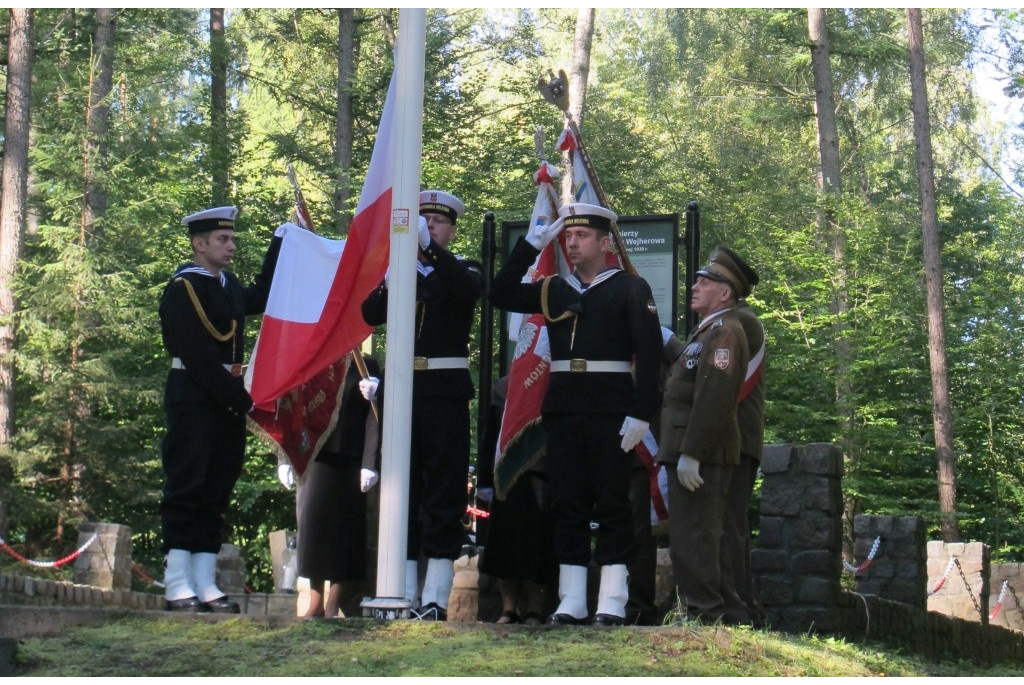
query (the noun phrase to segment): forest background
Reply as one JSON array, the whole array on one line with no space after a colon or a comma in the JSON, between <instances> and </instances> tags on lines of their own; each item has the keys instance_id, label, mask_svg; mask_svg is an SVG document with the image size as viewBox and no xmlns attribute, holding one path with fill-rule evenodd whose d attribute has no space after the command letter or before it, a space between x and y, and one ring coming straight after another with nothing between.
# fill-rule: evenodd
<instances>
[{"instance_id":1,"label":"forest background","mask_svg":"<svg viewBox=\"0 0 1024 685\"><path fill-rule=\"evenodd\" d=\"M222 33L217 9L0 10L11 31L3 48L8 130L17 51L32 51L26 219L0 241L0 252L15 255L0 312L0 536L27 557L56 559L74 548L82 521L109 521L131 525L136 560L152 571L159 568L161 398L169 361L161 344L156 303L171 272L191 256L181 216L217 204L238 204L240 248L233 269L244 279L253 275L275 227L290 217L294 200L284 169L293 163L317 225L326 236L343 237L367 167L392 66L397 9L244 9L227 11ZM750 301L764 323L768 341L766 440L789 443L836 442L846 450L846 512L923 516L940 536L921 212L910 91L907 20L903 9L827 9L826 22L842 184L835 194L823 191L807 9L602 9L595 12L582 131L612 208L621 215L683 213L692 200L701 207L702 259L715 244L729 244L762 275ZM999 560L1024 559L1024 277L1023 131L992 119L979 96L976 70L988 69L1018 109L1024 93L1024 17L1012 10L929 9L923 13L956 480L956 521L961 539L985 541ZM572 65L576 9L430 9L427 26L422 185L455 191L467 205L454 250L479 259L482 215L493 210L499 222L528 219L535 195L534 130L542 124L551 161L565 119L537 92L537 77ZM247 463L229 514L230 539L243 548L252 588L270 590L268 532L294 527L294 493L280 488L271 451L250 437ZM29 48L14 40L18 13L30 12ZM4 130L5 168L13 149L13 132ZM250 349L259 321L249 321Z\"/></svg>"}]
</instances>

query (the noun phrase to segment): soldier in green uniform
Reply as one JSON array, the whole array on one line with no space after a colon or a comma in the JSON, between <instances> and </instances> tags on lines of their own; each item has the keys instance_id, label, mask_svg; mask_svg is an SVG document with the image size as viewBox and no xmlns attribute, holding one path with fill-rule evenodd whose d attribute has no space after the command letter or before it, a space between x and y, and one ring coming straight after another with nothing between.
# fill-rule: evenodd
<instances>
[{"instance_id":1,"label":"soldier in green uniform","mask_svg":"<svg viewBox=\"0 0 1024 685\"><path fill-rule=\"evenodd\" d=\"M760 462L764 439L764 419L766 388L764 370L766 358L765 330L761 322L746 300L750 293L749 289L738 293L739 299L736 312L747 338L749 358L745 379L738 398L737 421L740 433L740 461L727 494L723 544L732 569L733 586L750 620L757 626L763 625L766 620L751 570L749 518L747 514ZM741 257L727 247L719 246L709 257L714 261L719 251L728 255L743 272L750 287L759 284L759 276Z\"/></svg>"},{"instance_id":2,"label":"soldier in green uniform","mask_svg":"<svg viewBox=\"0 0 1024 685\"><path fill-rule=\"evenodd\" d=\"M669 478L669 504L670 552L681 612L688 618L712 622L738 623L747 621L746 611L727 611L727 607L740 607L739 598L725 596L734 593L730 564L723 548L726 496L740 458L740 438L737 420L737 398L744 380L749 355L746 337L736 311L737 293L750 291L746 274L727 253L717 252L714 259L701 269L692 291L691 308L703 318L682 344L675 343L673 363L666 384L663 399L659 461L674 466L677 478Z\"/></svg>"}]
</instances>

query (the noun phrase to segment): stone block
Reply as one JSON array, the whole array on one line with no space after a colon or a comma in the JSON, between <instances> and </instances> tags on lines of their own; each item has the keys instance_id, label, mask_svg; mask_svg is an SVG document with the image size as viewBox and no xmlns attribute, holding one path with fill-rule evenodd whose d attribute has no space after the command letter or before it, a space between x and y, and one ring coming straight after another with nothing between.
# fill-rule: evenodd
<instances>
[{"instance_id":1,"label":"stone block","mask_svg":"<svg viewBox=\"0 0 1024 685\"><path fill-rule=\"evenodd\" d=\"M842 454L836 446L830 443L814 443L797 448L801 470L805 473L829 476L840 476L842 471Z\"/></svg>"},{"instance_id":2,"label":"stone block","mask_svg":"<svg viewBox=\"0 0 1024 685\"><path fill-rule=\"evenodd\" d=\"M469 589L453 588L449 596L448 614L447 618L449 622L458 623L471 623L476 621L479 608L479 594L475 588L471 590Z\"/></svg>"},{"instance_id":3,"label":"stone block","mask_svg":"<svg viewBox=\"0 0 1024 685\"><path fill-rule=\"evenodd\" d=\"M781 517L769 516L762 515L759 524L759 531L757 541L757 548L772 548L784 546L785 542L784 532L785 528L785 519Z\"/></svg>"},{"instance_id":4,"label":"stone block","mask_svg":"<svg viewBox=\"0 0 1024 685\"><path fill-rule=\"evenodd\" d=\"M82 523L79 533L78 546L84 549L75 561L74 572L75 582L108 589L118 588L131 589L131 567L132 547L130 527L120 524L93 522Z\"/></svg>"},{"instance_id":5,"label":"stone block","mask_svg":"<svg viewBox=\"0 0 1024 685\"><path fill-rule=\"evenodd\" d=\"M794 572L800 574L830 574L836 571L835 565L832 561L832 556L828 550L820 549L812 549L798 552L792 555L790 569Z\"/></svg>"},{"instance_id":6,"label":"stone block","mask_svg":"<svg viewBox=\"0 0 1024 685\"><path fill-rule=\"evenodd\" d=\"M938 540L930 540L926 542L927 553L929 557L938 557L946 554L944 541Z\"/></svg>"},{"instance_id":7,"label":"stone block","mask_svg":"<svg viewBox=\"0 0 1024 685\"><path fill-rule=\"evenodd\" d=\"M776 474L785 473L789 471L794 450L794 446L789 444L764 445L760 467L762 474Z\"/></svg>"},{"instance_id":8,"label":"stone block","mask_svg":"<svg viewBox=\"0 0 1024 685\"><path fill-rule=\"evenodd\" d=\"M895 566L892 561L884 558L880 558L873 561L867 570L872 576L881 579L892 579L895 575Z\"/></svg>"},{"instance_id":9,"label":"stone block","mask_svg":"<svg viewBox=\"0 0 1024 685\"><path fill-rule=\"evenodd\" d=\"M802 504L802 510L816 510L824 512L836 512L841 505L841 492L831 486L831 482L825 479L814 478L805 483Z\"/></svg>"},{"instance_id":10,"label":"stone block","mask_svg":"<svg viewBox=\"0 0 1024 685\"><path fill-rule=\"evenodd\" d=\"M751 551L751 567L752 571L759 574L789 570L790 554L784 550L773 550L757 548Z\"/></svg>"},{"instance_id":11,"label":"stone block","mask_svg":"<svg viewBox=\"0 0 1024 685\"><path fill-rule=\"evenodd\" d=\"M288 545L289 539L297 539L297 535L296 531L281 530L271 532L268 534L271 556L271 562L275 588L280 588L284 577L284 562L285 550Z\"/></svg>"},{"instance_id":12,"label":"stone block","mask_svg":"<svg viewBox=\"0 0 1024 685\"><path fill-rule=\"evenodd\" d=\"M806 549L833 548L836 543L834 536L834 527L827 515L817 512L805 512L792 523L792 534L789 545L793 549Z\"/></svg>"},{"instance_id":13,"label":"stone block","mask_svg":"<svg viewBox=\"0 0 1024 685\"><path fill-rule=\"evenodd\" d=\"M296 615L297 600L298 596L295 594L281 594L276 593L266 595L265 612L267 616L278 616L291 617Z\"/></svg>"},{"instance_id":14,"label":"stone block","mask_svg":"<svg viewBox=\"0 0 1024 685\"><path fill-rule=\"evenodd\" d=\"M923 521L920 517L912 516L903 516L896 519L893 532L898 535L912 537L924 532L924 525Z\"/></svg>"},{"instance_id":15,"label":"stone block","mask_svg":"<svg viewBox=\"0 0 1024 685\"><path fill-rule=\"evenodd\" d=\"M758 584L761 596L762 604L766 606L773 605L789 605L793 603L795 597L794 582L793 576L785 574L760 575Z\"/></svg>"},{"instance_id":16,"label":"stone block","mask_svg":"<svg viewBox=\"0 0 1024 685\"><path fill-rule=\"evenodd\" d=\"M264 593L254 593L245 596L247 599L245 611L246 615L262 616L266 616L268 608L268 595ZM295 596L290 596L293 602L295 601Z\"/></svg>"},{"instance_id":17,"label":"stone block","mask_svg":"<svg viewBox=\"0 0 1024 685\"><path fill-rule=\"evenodd\" d=\"M797 593L797 601L802 604L819 604L829 606L837 604L840 588L838 579L832 579L809 577L803 577L799 582L799 587Z\"/></svg>"},{"instance_id":18,"label":"stone block","mask_svg":"<svg viewBox=\"0 0 1024 685\"><path fill-rule=\"evenodd\" d=\"M833 607L819 606L800 606L787 608L785 619L791 630L801 632L812 631L829 632L835 629L837 618L836 612Z\"/></svg>"},{"instance_id":19,"label":"stone block","mask_svg":"<svg viewBox=\"0 0 1024 685\"><path fill-rule=\"evenodd\" d=\"M917 578L921 575L921 567L915 560L901 560L894 563L894 577L906 579Z\"/></svg>"},{"instance_id":20,"label":"stone block","mask_svg":"<svg viewBox=\"0 0 1024 685\"><path fill-rule=\"evenodd\" d=\"M855 535L868 535L874 532L872 526L873 517L861 514L855 516L854 520L853 531Z\"/></svg>"},{"instance_id":21,"label":"stone block","mask_svg":"<svg viewBox=\"0 0 1024 685\"><path fill-rule=\"evenodd\" d=\"M763 516L795 516L801 511L802 501L802 486L793 479L779 478L769 480L767 479L762 483L761 496L761 512Z\"/></svg>"}]
</instances>

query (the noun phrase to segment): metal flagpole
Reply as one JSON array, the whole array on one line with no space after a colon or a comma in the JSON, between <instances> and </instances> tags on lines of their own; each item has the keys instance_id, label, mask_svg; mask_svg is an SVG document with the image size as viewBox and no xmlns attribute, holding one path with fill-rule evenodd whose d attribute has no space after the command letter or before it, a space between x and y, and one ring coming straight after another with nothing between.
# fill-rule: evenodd
<instances>
[{"instance_id":1,"label":"metal flagpole","mask_svg":"<svg viewBox=\"0 0 1024 685\"><path fill-rule=\"evenodd\" d=\"M382 445L381 492L376 597L362 603L376 619L408 618L412 604L404 597L407 553L414 332L418 237L419 195L421 163L426 9L400 9L395 61L396 97L394 136L392 142L393 174L390 250L390 265Z\"/></svg>"}]
</instances>

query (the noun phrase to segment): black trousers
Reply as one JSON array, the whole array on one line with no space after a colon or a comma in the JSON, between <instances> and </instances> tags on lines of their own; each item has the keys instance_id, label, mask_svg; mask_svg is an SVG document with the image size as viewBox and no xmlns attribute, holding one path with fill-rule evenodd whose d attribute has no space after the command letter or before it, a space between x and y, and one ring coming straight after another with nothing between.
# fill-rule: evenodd
<instances>
[{"instance_id":1,"label":"black trousers","mask_svg":"<svg viewBox=\"0 0 1024 685\"><path fill-rule=\"evenodd\" d=\"M432 398L414 398L412 413L409 518L407 559L418 559L421 552L427 558L457 559L469 538L463 522L468 502L468 477L470 442L470 424L468 401Z\"/></svg>"},{"instance_id":2,"label":"black trousers","mask_svg":"<svg viewBox=\"0 0 1024 685\"><path fill-rule=\"evenodd\" d=\"M162 443L162 466L166 477L160 509L163 532L163 550L180 549L196 552L219 553L223 538L224 518L229 506L233 489L241 473L245 448L245 425L243 417L233 416L223 409L205 402L184 400L167 403L167 432Z\"/></svg>"},{"instance_id":3,"label":"black trousers","mask_svg":"<svg viewBox=\"0 0 1024 685\"><path fill-rule=\"evenodd\" d=\"M633 454L622 452L619 431L625 416L621 414L546 414L542 417L547 434L546 460L551 488L552 514L555 520L555 537L556 555L560 564L587 566L591 559L590 521L595 521L599 525L593 559L597 565L625 564L629 561L633 536L632 506L630 500L630 476L633 465Z\"/></svg>"}]
</instances>

